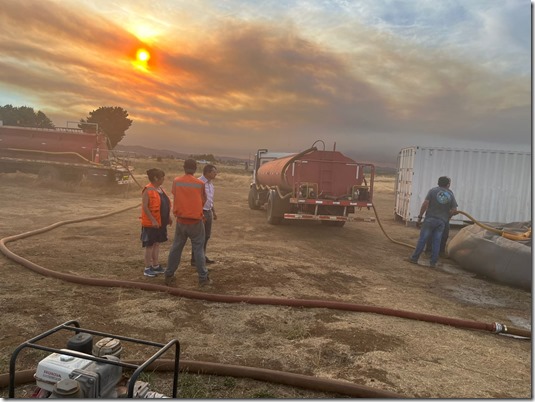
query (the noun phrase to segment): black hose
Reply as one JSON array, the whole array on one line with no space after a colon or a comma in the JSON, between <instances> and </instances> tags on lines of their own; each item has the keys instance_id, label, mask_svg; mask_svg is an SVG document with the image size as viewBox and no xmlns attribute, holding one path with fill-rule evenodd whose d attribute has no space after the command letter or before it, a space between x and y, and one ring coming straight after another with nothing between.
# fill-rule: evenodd
<instances>
[{"instance_id":1,"label":"black hose","mask_svg":"<svg viewBox=\"0 0 535 402\"><path fill-rule=\"evenodd\" d=\"M322 140L316 140L312 145L312 147L316 147L314 146L318 143L322 143L323 145L323 151L325 151L325 142Z\"/></svg>"},{"instance_id":2,"label":"black hose","mask_svg":"<svg viewBox=\"0 0 535 402\"><path fill-rule=\"evenodd\" d=\"M297 159L309 153L317 150L317 148L313 146L313 147L303 151L296 154L290 158L288 160L283 166L281 170L281 183L285 183L288 188L292 188L292 186L288 183L286 175L286 171L289 165L295 161Z\"/></svg>"}]
</instances>

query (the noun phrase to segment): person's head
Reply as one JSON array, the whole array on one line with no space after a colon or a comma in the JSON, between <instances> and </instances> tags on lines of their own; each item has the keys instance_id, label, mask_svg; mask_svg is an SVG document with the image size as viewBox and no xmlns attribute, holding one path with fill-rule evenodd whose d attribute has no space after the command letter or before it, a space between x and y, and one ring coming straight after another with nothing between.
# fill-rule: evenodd
<instances>
[{"instance_id":1,"label":"person's head","mask_svg":"<svg viewBox=\"0 0 535 402\"><path fill-rule=\"evenodd\" d=\"M451 179L450 178L446 176L443 176L438 179L438 186L441 187L449 187L450 183L451 183Z\"/></svg>"},{"instance_id":2,"label":"person's head","mask_svg":"<svg viewBox=\"0 0 535 402\"><path fill-rule=\"evenodd\" d=\"M217 168L212 164L208 164L204 166L203 171L203 176L209 180L213 180L216 177L217 173Z\"/></svg>"},{"instance_id":3,"label":"person's head","mask_svg":"<svg viewBox=\"0 0 535 402\"><path fill-rule=\"evenodd\" d=\"M197 169L197 165L195 160L193 159L186 159L183 166L186 174L193 174L195 173Z\"/></svg>"},{"instance_id":4,"label":"person's head","mask_svg":"<svg viewBox=\"0 0 535 402\"><path fill-rule=\"evenodd\" d=\"M151 183L158 183L161 185L165 176L165 172L162 170L158 168L153 168L146 171L146 173L148 178ZM158 182L162 181L161 182L161 183Z\"/></svg>"}]
</instances>

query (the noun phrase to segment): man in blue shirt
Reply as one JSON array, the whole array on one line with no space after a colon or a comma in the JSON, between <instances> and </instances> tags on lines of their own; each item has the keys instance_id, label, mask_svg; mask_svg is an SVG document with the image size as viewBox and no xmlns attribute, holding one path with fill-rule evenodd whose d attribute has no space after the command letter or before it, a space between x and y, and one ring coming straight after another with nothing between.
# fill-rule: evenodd
<instances>
[{"instance_id":1,"label":"man in blue shirt","mask_svg":"<svg viewBox=\"0 0 535 402\"><path fill-rule=\"evenodd\" d=\"M449 189L451 182L450 178L443 176L438 179L438 186L430 189L421 207L419 216L417 226L421 227L420 236L414 252L410 257L409 261L416 264L429 238L431 238L432 244L432 250L430 263L430 267L434 268L437 264L442 236L445 228L452 216L457 214L457 205L453 192ZM422 225L422 218L425 212L425 218Z\"/></svg>"}]
</instances>

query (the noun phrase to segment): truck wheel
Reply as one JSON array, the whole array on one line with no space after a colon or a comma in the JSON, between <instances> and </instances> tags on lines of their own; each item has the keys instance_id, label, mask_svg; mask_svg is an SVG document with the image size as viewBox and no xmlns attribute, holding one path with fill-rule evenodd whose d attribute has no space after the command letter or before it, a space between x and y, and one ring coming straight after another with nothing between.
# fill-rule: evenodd
<instances>
[{"instance_id":1,"label":"truck wheel","mask_svg":"<svg viewBox=\"0 0 535 402\"><path fill-rule=\"evenodd\" d=\"M279 209L280 211L282 202L276 191L270 190L267 204L266 208L267 214L267 221L269 224L276 225L280 224L284 218L280 214Z\"/></svg>"},{"instance_id":2,"label":"truck wheel","mask_svg":"<svg viewBox=\"0 0 535 402\"><path fill-rule=\"evenodd\" d=\"M252 210L256 210L260 209L259 205L258 204L258 192L256 188L256 185L253 184L250 188L248 199L249 208Z\"/></svg>"},{"instance_id":3,"label":"truck wheel","mask_svg":"<svg viewBox=\"0 0 535 402\"><path fill-rule=\"evenodd\" d=\"M39 179L44 180L56 180L59 178L60 174L59 170L55 167L51 166L44 166L39 170L38 175Z\"/></svg>"}]
</instances>

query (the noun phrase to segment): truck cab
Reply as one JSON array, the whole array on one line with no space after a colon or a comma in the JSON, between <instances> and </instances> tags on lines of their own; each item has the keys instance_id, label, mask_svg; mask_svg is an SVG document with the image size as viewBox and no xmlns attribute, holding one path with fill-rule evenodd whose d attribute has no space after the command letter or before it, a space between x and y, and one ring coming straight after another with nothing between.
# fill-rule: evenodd
<instances>
[{"instance_id":1,"label":"truck cab","mask_svg":"<svg viewBox=\"0 0 535 402\"><path fill-rule=\"evenodd\" d=\"M266 163L276 159L288 156L295 154L296 153L278 152L270 152L266 149L260 149L256 152L255 156L252 175L252 185L257 182L256 177L256 173L261 166Z\"/></svg>"}]
</instances>

